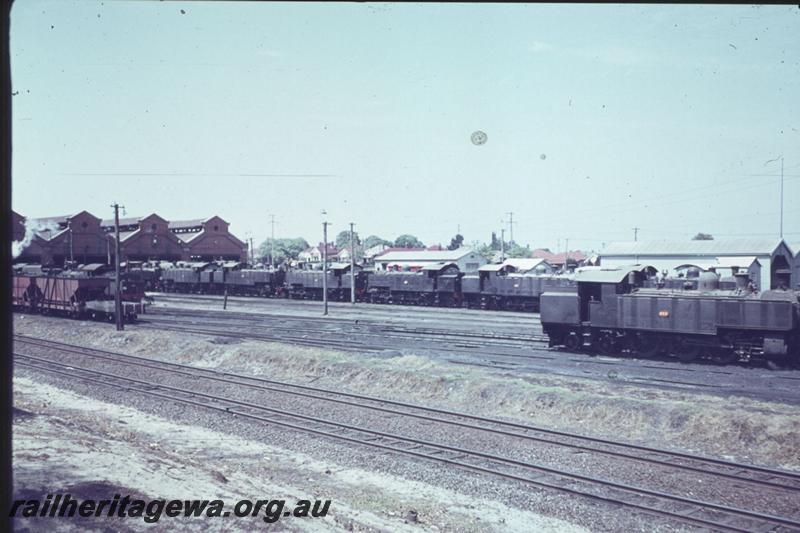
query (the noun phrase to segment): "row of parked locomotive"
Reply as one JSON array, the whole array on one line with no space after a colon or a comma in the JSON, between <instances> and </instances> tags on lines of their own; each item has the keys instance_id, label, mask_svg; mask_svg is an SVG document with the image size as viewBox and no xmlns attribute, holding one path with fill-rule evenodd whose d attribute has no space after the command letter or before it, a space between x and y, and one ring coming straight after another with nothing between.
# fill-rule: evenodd
<instances>
[{"instance_id":1,"label":"row of parked locomotive","mask_svg":"<svg viewBox=\"0 0 800 533\"><path fill-rule=\"evenodd\" d=\"M694 278L656 279L654 269L638 265L627 268L583 271L574 275L575 289L567 293L545 292L541 298L541 324L552 346L563 346L572 351L591 351L606 354L629 353L644 357L672 356L686 362L701 359L724 363L764 360L785 364L797 364L800 359L800 293L788 290L756 291L746 272L723 280L714 272L703 272Z\"/></svg>"},{"instance_id":2,"label":"row of parked locomotive","mask_svg":"<svg viewBox=\"0 0 800 533\"><path fill-rule=\"evenodd\" d=\"M511 264L487 265L474 272L462 273L454 263L436 263L411 271L369 271L356 267L355 275L351 276L349 264L331 263L326 276L321 270L269 270L244 268L240 263L180 263L175 265L162 264L157 267L158 272L150 289L166 292L213 294L229 294L321 300L327 283L328 298L332 300L349 301L354 277L356 300L361 302L529 311L538 310L540 296L545 290L556 291L571 287L571 277L544 274L538 271L520 272Z\"/></svg>"},{"instance_id":3,"label":"row of parked locomotive","mask_svg":"<svg viewBox=\"0 0 800 533\"><path fill-rule=\"evenodd\" d=\"M14 266L12 278L12 307L21 312L64 316L81 319L85 318L114 321L116 314L115 296L116 288L114 272L105 265L98 264L82 265L68 265L64 268L44 268L39 265L20 265ZM124 321L133 322L139 314L145 311L144 283L136 273L123 273L120 277L120 289L121 311Z\"/></svg>"}]
</instances>

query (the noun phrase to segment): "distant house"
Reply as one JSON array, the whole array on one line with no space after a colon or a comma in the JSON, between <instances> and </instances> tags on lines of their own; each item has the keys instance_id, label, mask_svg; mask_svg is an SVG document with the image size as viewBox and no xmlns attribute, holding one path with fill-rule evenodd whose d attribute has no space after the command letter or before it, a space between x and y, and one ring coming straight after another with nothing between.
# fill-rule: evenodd
<instances>
[{"instance_id":1,"label":"distant house","mask_svg":"<svg viewBox=\"0 0 800 533\"><path fill-rule=\"evenodd\" d=\"M309 248L298 254L298 262L310 264L321 264L323 259L323 252L325 249L324 243L319 243L317 246ZM334 245L328 243L327 252L327 259L328 263L336 262L340 261L340 250Z\"/></svg>"},{"instance_id":2,"label":"distant house","mask_svg":"<svg viewBox=\"0 0 800 533\"><path fill-rule=\"evenodd\" d=\"M465 247L454 250L429 250L389 249L374 258L375 270L414 270L438 263L455 263L461 272L468 272L475 271L487 262L485 258L475 251Z\"/></svg>"},{"instance_id":3,"label":"distant house","mask_svg":"<svg viewBox=\"0 0 800 533\"><path fill-rule=\"evenodd\" d=\"M338 257L338 261L346 263L350 263L350 250L349 246L339 250ZM357 262L359 259L364 257L364 251L362 245L355 245L355 253Z\"/></svg>"},{"instance_id":4,"label":"distant house","mask_svg":"<svg viewBox=\"0 0 800 533\"><path fill-rule=\"evenodd\" d=\"M579 265L583 264L588 258L584 252L578 250L559 253L553 253L545 249L534 249L531 254L531 258L541 258L554 267L561 268L564 266L566 260L572 263Z\"/></svg>"}]
</instances>

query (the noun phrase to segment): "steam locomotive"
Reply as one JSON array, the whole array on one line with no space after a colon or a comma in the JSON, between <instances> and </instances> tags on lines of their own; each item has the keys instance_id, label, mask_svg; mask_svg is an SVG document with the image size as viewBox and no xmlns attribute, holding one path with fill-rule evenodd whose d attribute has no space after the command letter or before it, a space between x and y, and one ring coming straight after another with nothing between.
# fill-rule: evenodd
<instances>
[{"instance_id":1,"label":"steam locomotive","mask_svg":"<svg viewBox=\"0 0 800 533\"><path fill-rule=\"evenodd\" d=\"M719 363L744 362L756 359L797 363L800 358L800 293L788 290L772 290L757 292L751 284L747 273L736 274L733 280L722 280L713 272L702 272L695 280L679 279L654 281L652 269L636 265L628 268L587 271L575 274L576 290L569 292L544 292L541 298L541 324L551 346L562 346L572 351L594 351L604 354L633 353L646 357L669 354L684 362L705 359Z\"/></svg>"},{"instance_id":2,"label":"steam locomotive","mask_svg":"<svg viewBox=\"0 0 800 533\"><path fill-rule=\"evenodd\" d=\"M326 283L329 299L343 301L350 300L352 277L354 278L356 300L361 302L526 311L538 311L540 295L546 290L560 290L572 286L571 277L550 275L539 272L519 272L511 265L487 265L475 272L461 273L455 263L432 263L413 271L366 271L357 266L354 276L350 274L350 264L332 263L326 275L320 270L267 270L242 268L239 263L183 263L161 269L153 289L166 292L210 294L238 294L255 296L321 300Z\"/></svg>"}]
</instances>

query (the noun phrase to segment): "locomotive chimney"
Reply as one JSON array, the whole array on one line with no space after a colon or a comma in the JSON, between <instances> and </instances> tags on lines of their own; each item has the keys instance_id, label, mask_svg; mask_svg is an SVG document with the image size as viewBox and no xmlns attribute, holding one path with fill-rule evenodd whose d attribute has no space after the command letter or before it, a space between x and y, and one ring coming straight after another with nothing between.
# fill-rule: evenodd
<instances>
[{"instance_id":1,"label":"locomotive chimney","mask_svg":"<svg viewBox=\"0 0 800 533\"><path fill-rule=\"evenodd\" d=\"M749 280L749 273L745 272L737 272L735 275L736 284L736 288L742 290L746 290Z\"/></svg>"}]
</instances>

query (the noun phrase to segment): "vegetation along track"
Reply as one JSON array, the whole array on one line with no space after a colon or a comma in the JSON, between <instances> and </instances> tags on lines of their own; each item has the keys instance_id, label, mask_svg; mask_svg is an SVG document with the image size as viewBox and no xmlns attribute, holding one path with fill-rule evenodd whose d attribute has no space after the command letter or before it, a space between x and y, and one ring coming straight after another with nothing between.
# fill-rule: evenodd
<instances>
[{"instance_id":1,"label":"vegetation along track","mask_svg":"<svg viewBox=\"0 0 800 533\"><path fill-rule=\"evenodd\" d=\"M649 467L680 471L692 475L712 476L728 490L744 490L748 494L770 495L794 501L800 492L800 474L586 436L408 403L261 378L242 375L15 335L15 361L21 366L192 405L319 435L453 466L665 516L678 521L726 531L750 531L776 527L780 530L800 530L800 519L787 511L784 516L742 508L581 474L495 454L415 437L298 413L185 388L76 365L74 354L98 362L112 363L115 370L134 368L138 377L144 368L157 371L161 377L181 376L195 383L202 380L230 385L307 399L384 413L434 424L449 425L461 431L474 431L510 439L563 447L616 460L645 464ZM52 357L48 358L19 352L20 345L47 350ZM67 360L53 360L52 352L70 356Z\"/></svg>"}]
</instances>

